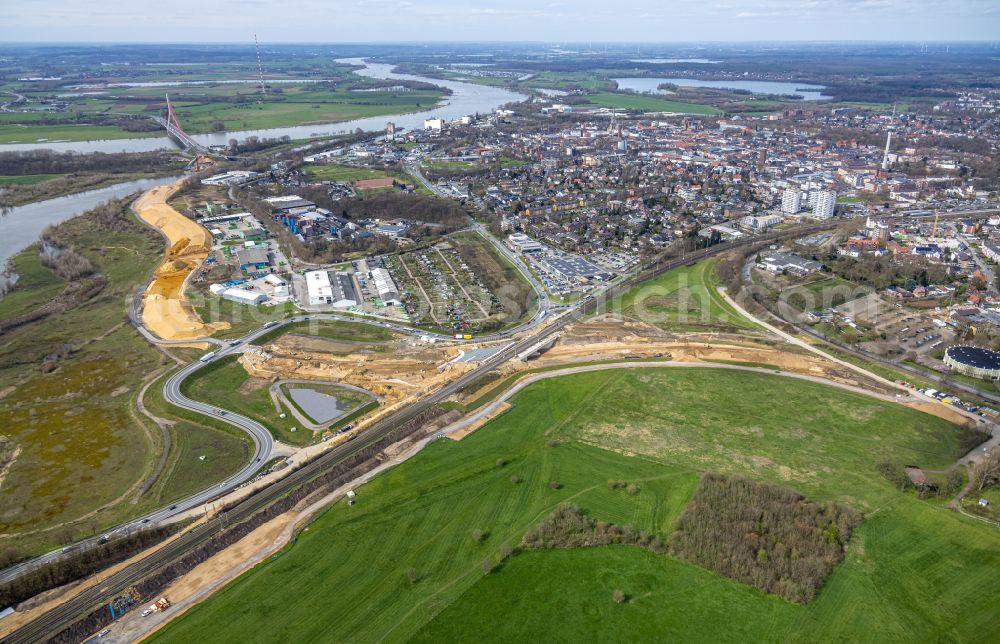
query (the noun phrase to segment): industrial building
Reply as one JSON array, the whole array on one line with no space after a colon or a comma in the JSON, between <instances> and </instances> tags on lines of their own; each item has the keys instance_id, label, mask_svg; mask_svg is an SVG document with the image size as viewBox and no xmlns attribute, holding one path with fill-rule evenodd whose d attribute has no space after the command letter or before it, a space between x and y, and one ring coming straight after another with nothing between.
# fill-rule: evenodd
<instances>
[{"instance_id":1,"label":"industrial building","mask_svg":"<svg viewBox=\"0 0 1000 644\"><path fill-rule=\"evenodd\" d=\"M218 295L224 299L242 304L251 305L258 305L268 301L268 296L263 292L255 289L251 289L234 287L226 287L221 284L214 284L209 288L212 293Z\"/></svg>"},{"instance_id":2,"label":"industrial building","mask_svg":"<svg viewBox=\"0 0 1000 644\"><path fill-rule=\"evenodd\" d=\"M241 270L250 273L269 270L271 265L271 255L268 249L262 246L253 246L240 249L236 251L237 261Z\"/></svg>"},{"instance_id":3,"label":"industrial building","mask_svg":"<svg viewBox=\"0 0 1000 644\"><path fill-rule=\"evenodd\" d=\"M336 308L345 308L359 305L360 301L351 276L345 273L334 273L324 270L305 272L305 277L310 305L330 305Z\"/></svg>"},{"instance_id":4,"label":"industrial building","mask_svg":"<svg viewBox=\"0 0 1000 644\"><path fill-rule=\"evenodd\" d=\"M787 272L799 276L803 276L821 269L823 265L818 262L806 259L793 253L779 252L770 252L763 255L757 263L758 267L773 273L778 273Z\"/></svg>"},{"instance_id":5,"label":"industrial building","mask_svg":"<svg viewBox=\"0 0 1000 644\"><path fill-rule=\"evenodd\" d=\"M370 271L370 277L380 298L385 306L402 306L402 301L398 289L388 270L381 268L376 268Z\"/></svg>"},{"instance_id":6,"label":"industrial building","mask_svg":"<svg viewBox=\"0 0 1000 644\"><path fill-rule=\"evenodd\" d=\"M1000 353L980 347L957 345L948 348L945 352L943 362L959 373L979 378L993 380L1000 379Z\"/></svg>"},{"instance_id":7,"label":"industrial building","mask_svg":"<svg viewBox=\"0 0 1000 644\"><path fill-rule=\"evenodd\" d=\"M242 185L253 181L259 177L259 173L250 171L233 170L206 178L201 180L201 184L208 185L223 186Z\"/></svg>"}]
</instances>

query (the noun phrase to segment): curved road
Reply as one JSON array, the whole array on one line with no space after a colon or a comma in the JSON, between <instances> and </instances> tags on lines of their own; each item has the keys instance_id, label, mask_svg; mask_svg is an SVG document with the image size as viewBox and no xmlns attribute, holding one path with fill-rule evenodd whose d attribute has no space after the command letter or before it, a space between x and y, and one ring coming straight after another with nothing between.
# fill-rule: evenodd
<instances>
[{"instance_id":1,"label":"curved road","mask_svg":"<svg viewBox=\"0 0 1000 644\"><path fill-rule=\"evenodd\" d=\"M259 492L229 512L231 516L249 515L287 492L300 482L387 434L396 426L432 405L438 403L484 374L559 330L634 285L670 270L735 248L756 246L833 229L839 220L800 225L784 231L774 231L752 238L721 244L676 258L663 259L663 253L649 260L615 284L610 284L570 307L549 325L521 339L484 361L480 366L425 398L370 426L355 440L336 446L305 466ZM228 422L255 437L255 455L247 466L218 485L170 506L113 529L108 534L127 532L142 525L165 520L189 508L221 495L251 478L261 464L267 462L273 442L268 432L259 433L262 426L228 410L222 417L209 405L189 400L180 393L180 382L205 364L199 361L183 368L168 380L164 393L175 404ZM379 322L353 316L319 314L297 316L268 324L222 347L212 359L240 351L245 344L281 325L312 319L327 319L370 323L406 333L446 340L453 338L387 322ZM96 598L104 599L117 590L108 586L109 590L92 589L17 631L17 635L33 639L28 633L50 632L96 602ZM132 580L179 555L202 538L197 535L176 540L176 544L164 549L123 570L117 577ZM0 582L15 578L20 571L64 556L68 551L81 549L97 543L96 537L5 570L0 575ZM535 326L546 317L548 310L540 306L534 318L520 326L479 340L500 339ZM136 312L131 306L129 314L137 328L141 328ZM196 339L185 342L205 341L219 343L217 339ZM150 338L152 342L170 344Z\"/></svg>"}]
</instances>

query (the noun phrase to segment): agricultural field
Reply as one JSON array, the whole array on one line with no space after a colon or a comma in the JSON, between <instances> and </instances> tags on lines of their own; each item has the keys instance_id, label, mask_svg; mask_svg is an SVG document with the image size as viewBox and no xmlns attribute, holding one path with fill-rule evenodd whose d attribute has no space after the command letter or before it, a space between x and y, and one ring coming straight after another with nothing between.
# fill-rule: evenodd
<instances>
[{"instance_id":1,"label":"agricultural field","mask_svg":"<svg viewBox=\"0 0 1000 644\"><path fill-rule=\"evenodd\" d=\"M168 453L168 467L150 481L163 448L160 430L134 407L139 390L155 375L174 365L129 326L124 309L126 296L160 260L163 240L128 214L111 217L83 215L58 226L56 235L89 261L106 282L99 294L69 304L65 311L4 331L0 358L0 433L16 455L5 474L0 491L0 549L11 547L22 557L96 532L162 504L185 492L190 471L172 465L182 459L186 444L212 457L232 447L223 439L206 438L195 425L173 428L179 450ZM0 300L0 321L7 321L60 298L66 283L38 261L37 251L28 249L14 260L21 278L11 293ZM219 460L219 472L233 465L227 460ZM148 481L152 485L144 492L141 484Z\"/></svg>"},{"instance_id":2,"label":"agricultural field","mask_svg":"<svg viewBox=\"0 0 1000 644\"><path fill-rule=\"evenodd\" d=\"M58 178L65 176L64 174L34 174L32 175L24 175L20 176L14 175L0 175L0 186L25 185L32 185Z\"/></svg>"},{"instance_id":3,"label":"agricultural field","mask_svg":"<svg viewBox=\"0 0 1000 644\"><path fill-rule=\"evenodd\" d=\"M680 102L661 99L653 96L604 92L586 96L589 103L597 106L649 112L669 112L687 114L703 114L707 115L720 114L721 111L709 105Z\"/></svg>"},{"instance_id":4,"label":"agricultural field","mask_svg":"<svg viewBox=\"0 0 1000 644\"><path fill-rule=\"evenodd\" d=\"M671 270L656 278L640 284L626 292L614 306L617 312L667 330L688 331L717 330L738 331L755 330L756 326L733 309L716 290L720 283L715 272L715 260L706 260L693 265Z\"/></svg>"},{"instance_id":5,"label":"agricultural field","mask_svg":"<svg viewBox=\"0 0 1000 644\"><path fill-rule=\"evenodd\" d=\"M899 490L876 470L885 457L931 469L944 468L964 453L962 430L934 416L819 384L771 375L697 368L602 371L535 382L511 399L511 409L459 442L434 441L413 458L356 489L356 504L337 503L301 532L289 546L153 635L153 642L310 640L349 641L652 641L665 639L712 641L814 641L926 641L982 641L991 628L999 593L1000 537L996 529ZM627 545L544 550L518 549L522 537L563 502L572 502L588 516L668 539L705 469L746 476L792 489L817 503L836 502L864 514L840 562L811 602L797 605L665 554Z\"/></svg>"},{"instance_id":6,"label":"agricultural field","mask_svg":"<svg viewBox=\"0 0 1000 644\"><path fill-rule=\"evenodd\" d=\"M328 83L276 84L263 100L254 84L209 84L187 87L133 87L104 89L101 96L60 97L64 109L48 112L46 123L37 114L6 113L0 123L0 143L22 143L52 141L70 141L165 136L165 132L150 120L122 120L121 115L164 116L166 108L163 92L170 89L171 100L184 129L191 134L273 128L298 125L340 122L360 118L415 112L431 108L445 96L443 92L431 89L400 92L359 92ZM50 98L49 93L26 90L26 95L33 99Z\"/></svg>"}]
</instances>

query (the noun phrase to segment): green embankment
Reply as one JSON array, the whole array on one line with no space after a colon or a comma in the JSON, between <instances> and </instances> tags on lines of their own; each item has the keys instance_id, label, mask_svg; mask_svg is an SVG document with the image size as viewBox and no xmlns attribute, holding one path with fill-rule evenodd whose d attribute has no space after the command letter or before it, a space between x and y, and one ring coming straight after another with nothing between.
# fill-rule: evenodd
<instances>
[{"instance_id":1,"label":"green embankment","mask_svg":"<svg viewBox=\"0 0 1000 644\"><path fill-rule=\"evenodd\" d=\"M715 273L715 260L704 260L693 265L673 269L656 278L635 286L624 294L614 304L614 310L624 315L668 330L691 331L713 330L746 331L760 328L728 304L716 289L720 283Z\"/></svg>"},{"instance_id":2,"label":"green embankment","mask_svg":"<svg viewBox=\"0 0 1000 644\"><path fill-rule=\"evenodd\" d=\"M336 503L283 550L153 636L152 641L384 641L654 641L658 640L747 641L981 641L989 638L1000 593L1000 535L995 529L898 490L878 473L875 465L885 457L934 469L946 467L961 451L959 429L941 419L861 395L780 376L707 369L607 370L552 379L531 385L512 399L513 409L458 442L434 441L416 456L357 489L356 504ZM521 552L483 576L482 561L496 562L503 545L517 546L523 533L561 502L571 501L596 518L667 536L703 469L742 474L793 488L815 500L844 502L866 514L841 562L811 604L797 606L663 555L631 547ZM639 486L635 496L607 484L620 479ZM620 606L611 598L616 589L629 598ZM476 528L486 534L480 542L471 536Z\"/></svg>"},{"instance_id":3,"label":"green embankment","mask_svg":"<svg viewBox=\"0 0 1000 644\"><path fill-rule=\"evenodd\" d=\"M65 176L65 174L34 174L32 175L0 175L0 186L5 185L32 185L53 179L59 178Z\"/></svg>"}]
</instances>

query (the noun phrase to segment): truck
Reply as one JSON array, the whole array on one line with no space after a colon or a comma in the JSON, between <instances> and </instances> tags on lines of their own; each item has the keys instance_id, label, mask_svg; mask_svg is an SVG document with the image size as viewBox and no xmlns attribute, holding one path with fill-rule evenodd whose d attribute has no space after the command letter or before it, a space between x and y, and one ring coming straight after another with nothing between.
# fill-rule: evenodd
<instances>
[{"instance_id":1,"label":"truck","mask_svg":"<svg viewBox=\"0 0 1000 644\"><path fill-rule=\"evenodd\" d=\"M199 360L204 363L206 363L213 359L216 355L216 352L213 351L206 354L202 356Z\"/></svg>"},{"instance_id":2,"label":"truck","mask_svg":"<svg viewBox=\"0 0 1000 644\"><path fill-rule=\"evenodd\" d=\"M161 612L169 608L171 604L165 597L161 597L148 606L145 610L142 611L141 616L145 617L155 612Z\"/></svg>"},{"instance_id":3,"label":"truck","mask_svg":"<svg viewBox=\"0 0 1000 644\"><path fill-rule=\"evenodd\" d=\"M263 328L271 328L278 325L278 321L271 321L263 325Z\"/></svg>"}]
</instances>

